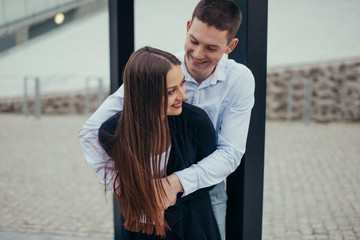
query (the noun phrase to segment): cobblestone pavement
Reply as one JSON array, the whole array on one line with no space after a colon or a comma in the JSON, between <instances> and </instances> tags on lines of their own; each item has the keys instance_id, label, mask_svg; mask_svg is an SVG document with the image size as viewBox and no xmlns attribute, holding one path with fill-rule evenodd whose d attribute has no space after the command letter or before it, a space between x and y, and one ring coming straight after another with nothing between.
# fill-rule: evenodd
<instances>
[{"instance_id":1,"label":"cobblestone pavement","mask_svg":"<svg viewBox=\"0 0 360 240\"><path fill-rule=\"evenodd\" d=\"M33 117L26 118L21 116L7 115L0 115L0 165L0 189L1 195L0 202L1 206L0 215L0 239L49 239L53 240L82 239L112 239L113 232L112 211L112 197L105 198L103 187L95 174L85 161L78 137L78 133L86 119L84 116L53 117L45 116L38 120Z\"/></svg>"},{"instance_id":2,"label":"cobblestone pavement","mask_svg":"<svg viewBox=\"0 0 360 240\"><path fill-rule=\"evenodd\" d=\"M266 140L266 152L263 219L263 240L274 239L290 240L294 239L319 240L326 239L341 240L360 239L360 146L360 124L343 124L339 123L323 124L316 124L312 123L308 125L301 123L271 122L267 121Z\"/></svg>"},{"instance_id":3,"label":"cobblestone pavement","mask_svg":"<svg viewBox=\"0 0 360 240\"><path fill-rule=\"evenodd\" d=\"M113 239L112 199L110 195L104 193L102 184L85 162L77 134L87 117L81 116L45 116L38 120L33 117L26 118L22 116L1 114L0 119L0 205L0 240L36 240ZM360 167L359 163L360 147L360 125L339 123L323 124L312 123L308 125L298 122L291 123L267 121L264 197L263 240L275 239L284 240L337 239L347 240L360 239Z\"/></svg>"}]
</instances>

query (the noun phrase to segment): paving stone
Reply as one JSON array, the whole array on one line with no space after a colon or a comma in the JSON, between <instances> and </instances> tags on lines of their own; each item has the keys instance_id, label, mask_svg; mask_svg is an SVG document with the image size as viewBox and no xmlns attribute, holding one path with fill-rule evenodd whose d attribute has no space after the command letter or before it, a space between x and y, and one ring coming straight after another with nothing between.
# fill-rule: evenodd
<instances>
[{"instance_id":1,"label":"paving stone","mask_svg":"<svg viewBox=\"0 0 360 240\"><path fill-rule=\"evenodd\" d=\"M77 134L86 119L84 116L44 116L38 120L32 117L26 118L22 116L5 114L0 116L0 125L7 128L0 128L0 139L8 139L1 142L0 157L0 176L2 180L0 187L1 196L0 201L0 239L25 239L29 240L36 239L64 240L81 239L113 239L112 196L104 194L103 187L93 170L89 168L84 158ZM317 124L313 123L307 125L300 122L283 122L267 121L266 132L263 231L263 239L281 240L298 239L360 239L360 201L360 190L359 163L360 149L353 146L360 142L360 125L344 123Z\"/></svg>"},{"instance_id":2,"label":"paving stone","mask_svg":"<svg viewBox=\"0 0 360 240\"><path fill-rule=\"evenodd\" d=\"M265 160L264 209L264 215L273 221L271 225L263 225L264 228L281 225L286 217L291 220L286 225L290 230L299 227L303 239L331 239L333 234L334 239L341 239L346 236L342 232L353 228L353 222L358 223L360 216L354 211L359 204L357 195L360 193L358 173L360 169L358 163L360 149L355 147L356 143L360 143L360 124L341 124L337 123L325 124L314 124L306 125L299 122L288 123L267 121ZM284 209L292 213L284 213ZM289 224L295 225L291 228Z\"/></svg>"}]
</instances>

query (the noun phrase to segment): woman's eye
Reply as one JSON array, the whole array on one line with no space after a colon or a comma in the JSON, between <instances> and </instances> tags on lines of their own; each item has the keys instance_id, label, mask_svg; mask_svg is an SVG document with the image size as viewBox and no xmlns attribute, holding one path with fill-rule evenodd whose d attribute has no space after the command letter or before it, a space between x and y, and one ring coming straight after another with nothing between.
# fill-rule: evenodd
<instances>
[{"instance_id":1,"label":"woman's eye","mask_svg":"<svg viewBox=\"0 0 360 240\"><path fill-rule=\"evenodd\" d=\"M172 95L175 91L175 89L174 89L170 91L168 91L168 95Z\"/></svg>"}]
</instances>

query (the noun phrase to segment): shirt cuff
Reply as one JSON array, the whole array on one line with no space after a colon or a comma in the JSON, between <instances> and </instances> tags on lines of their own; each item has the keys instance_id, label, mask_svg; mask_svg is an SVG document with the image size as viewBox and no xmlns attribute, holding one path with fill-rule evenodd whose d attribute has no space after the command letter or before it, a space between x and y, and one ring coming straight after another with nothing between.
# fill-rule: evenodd
<instances>
[{"instance_id":1,"label":"shirt cuff","mask_svg":"<svg viewBox=\"0 0 360 240\"><path fill-rule=\"evenodd\" d=\"M186 172L183 170L175 172L174 172L179 179L183 187L183 193L182 197L184 197L198 190L198 180L196 171L190 167L186 169Z\"/></svg>"}]
</instances>

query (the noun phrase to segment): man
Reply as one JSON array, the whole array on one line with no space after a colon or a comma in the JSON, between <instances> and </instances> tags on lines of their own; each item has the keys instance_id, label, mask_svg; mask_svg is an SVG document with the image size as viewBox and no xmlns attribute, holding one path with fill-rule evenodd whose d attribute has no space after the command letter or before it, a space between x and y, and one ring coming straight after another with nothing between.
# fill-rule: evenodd
<instances>
[{"instance_id":1,"label":"man","mask_svg":"<svg viewBox=\"0 0 360 240\"><path fill-rule=\"evenodd\" d=\"M218 223L222 239L224 239L225 229L226 202L227 198L224 179L238 167L245 150L246 141L251 112L254 102L254 77L248 68L229 59L223 55L231 53L239 41L235 37L241 22L241 13L239 7L231 0L201 0L197 5L193 13L192 20L187 22L187 33L185 43L185 53L177 55L182 64L187 92L187 102L205 110L209 116L216 130L217 144L217 150L206 158L188 168L168 176L169 183L164 180L163 184L169 199L168 206L173 205L176 200L176 196L180 191L185 196L201 188L216 185L210 192L211 200L216 219ZM123 90L121 86L114 94L107 98L99 108L84 125L80 133L81 142L88 162L94 169L99 169L102 162L109 158L98 142L97 137L98 128L107 119L123 108ZM98 175L104 179L104 172L98 171Z\"/></svg>"}]
</instances>

